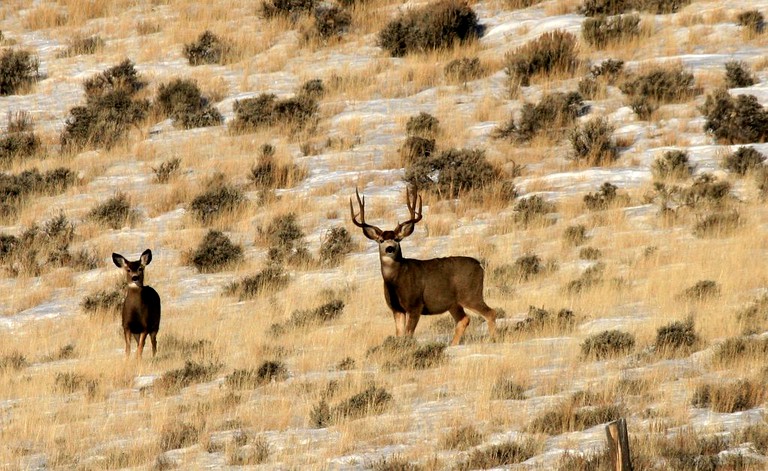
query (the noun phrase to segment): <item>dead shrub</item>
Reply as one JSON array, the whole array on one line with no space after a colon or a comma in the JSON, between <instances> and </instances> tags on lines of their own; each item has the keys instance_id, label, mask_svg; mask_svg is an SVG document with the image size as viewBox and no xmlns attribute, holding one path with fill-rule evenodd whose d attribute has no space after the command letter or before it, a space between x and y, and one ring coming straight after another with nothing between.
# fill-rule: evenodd
<instances>
[{"instance_id":1,"label":"dead shrub","mask_svg":"<svg viewBox=\"0 0 768 471\"><path fill-rule=\"evenodd\" d=\"M581 245L588 240L587 232L587 228L581 224L568 226L563 233L563 238L565 242L568 246L576 247Z\"/></svg>"},{"instance_id":2,"label":"dead shrub","mask_svg":"<svg viewBox=\"0 0 768 471\"><path fill-rule=\"evenodd\" d=\"M699 218L695 223L693 229L693 234L697 237L701 238L710 237L724 237L730 235L739 227L743 224L742 216L736 211L729 211L727 212L715 212Z\"/></svg>"},{"instance_id":3,"label":"dead shrub","mask_svg":"<svg viewBox=\"0 0 768 471\"><path fill-rule=\"evenodd\" d=\"M105 41L98 35L85 37L77 36L71 40L69 46L64 50L57 54L58 57L72 57L80 55L91 55L102 50L105 45Z\"/></svg>"},{"instance_id":4,"label":"dead shrub","mask_svg":"<svg viewBox=\"0 0 768 471\"><path fill-rule=\"evenodd\" d=\"M411 116L406 123L406 134L409 136L416 136L424 138L433 138L439 133L439 120L429 113L421 112L417 115Z\"/></svg>"},{"instance_id":5,"label":"dead shrub","mask_svg":"<svg viewBox=\"0 0 768 471\"><path fill-rule=\"evenodd\" d=\"M282 17L287 18L295 22L302 16L309 15L314 9L316 4L316 0L269 0L261 2L261 13L263 17L270 19Z\"/></svg>"},{"instance_id":6,"label":"dead shrub","mask_svg":"<svg viewBox=\"0 0 768 471\"><path fill-rule=\"evenodd\" d=\"M504 378L499 378L493 385L491 391L491 399L500 400L522 400L526 399L525 394L526 387L512 380Z\"/></svg>"},{"instance_id":7,"label":"dead shrub","mask_svg":"<svg viewBox=\"0 0 768 471\"><path fill-rule=\"evenodd\" d=\"M457 83L465 83L469 81L475 80L481 77L486 73L478 57L463 57L448 62L444 68L444 74L450 82Z\"/></svg>"},{"instance_id":8,"label":"dead shrub","mask_svg":"<svg viewBox=\"0 0 768 471\"><path fill-rule=\"evenodd\" d=\"M522 333L535 333L544 331L561 332L570 332L575 326L576 318L572 310L563 308L558 311L542 308L538 308L534 306L529 306L528 315L524 320L516 322L514 326L514 331Z\"/></svg>"},{"instance_id":9,"label":"dead shrub","mask_svg":"<svg viewBox=\"0 0 768 471\"><path fill-rule=\"evenodd\" d=\"M720 296L721 289L715 281L711 280L701 280L683 291L679 296L683 300L702 301Z\"/></svg>"},{"instance_id":10,"label":"dead shrub","mask_svg":"<svg viewBox=\"0 0 768 471\"><path fill-rule=\"evenodd\" d=\"M171 421L162 428L159 439L159 445L161 450L166 451L187 447L196 443L200 438L202 431L201 426L179 421Z\"/></svg>"},{"instance_id":11,"label":"dead shrub","mask_svg":"<svg viewBox=\"0 0 768 471\"><path fill-rule=\"evenodd\" d=\"M319 251L319 259L323 265L332 267L340 264L344 257L354 249L355 245L349 232L345 227L341 226L329 228L321 243Z\"/></svg>"},{"instance_id":12,"label":"dead shrub","mask_svg":"<svg viewBox=\"0 0 768 471\"><path fill-rule=\"evenodd\" d=\"M156 179L158 183L167 183L178 174L180 166L180 158L175 157L162 162L157 168L153 167L152 169L155 175L155 179Z\"/></svg>"},{"instance_id":13,"label":"dead shrub","mask_svg":"<svg viewBox=\"0 0 768 471\"><path fill-rule=\"evenodd\" d=\"M346 10L334 5L320 5L315 8L313 13L315 28L314 30L316 35L323 40L327 40L333 38L338 38L346 34L351 24L352 18L351 14Z\"/></svg>"},{"instance_id":14,"label":"dead shrub","mask_svg":"<svg viewBox=\"0 0 768 471\"><path fill-rule=\"evenodd\" d=\"M382 364L382 369L389 371L408 369L415 369L420 370L438 366L446 361L445 350L446 344L433 342L420 345L411 337L396 337L388 336L381 345L372 347L367 351L366 356Z\"/></svg>"}]
</instances>

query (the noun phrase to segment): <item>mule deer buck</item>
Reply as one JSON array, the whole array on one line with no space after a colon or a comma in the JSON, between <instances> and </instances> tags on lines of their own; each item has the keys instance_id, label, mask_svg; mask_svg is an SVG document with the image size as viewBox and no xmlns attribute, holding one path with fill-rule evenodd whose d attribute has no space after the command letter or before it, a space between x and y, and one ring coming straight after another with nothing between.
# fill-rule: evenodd
<instances>
[{"instance_id":1,"label":"mule deer buck","mask_svg":"<svg viewBox=\"0 0 768 471\"><path fill-rule=\"evenodd\" d=\"M152 287L144 285L145 267L150 264L152 257L151 250L147 249L142 254L139 260L129 262L121 254L113 253L112 258L115 265L124 270L127 282L126 295L122 308L122 325L124 333L126 357L130 356L132 335L138 344L137 351L137 358L141 358L147 335L151 340L153 358L156 354L157 348L156 336L159 329L161 314L161 303L159 295Z\"/></svg>"},{"instance_id":2,"label":"mule deer buck","mask_svg":"<svg viewBox=\"0 0 768 471\"><path fill-rule=\"evenodd\" d=\"M483 297L484 271L479 261L470 257L454 256L424 260L403 258L400 242L414 232L414 227L422 218L422 200L415 190L406 194L406 202L411 219L397 225L395 229L384 231L365 222L364 200L355 189L360 213L356 214L350 197L350 210L353 223L360 228L366 237L378 243L385 298L389 307L393 312L397 336L405 335L412 336L421 315L439 314L449 310L456 324L451 345L457 345L470 321L465 308L477 312L486 319L490 337L494 339L496 312L486 304Z\"/></svg>"}]
</instances>

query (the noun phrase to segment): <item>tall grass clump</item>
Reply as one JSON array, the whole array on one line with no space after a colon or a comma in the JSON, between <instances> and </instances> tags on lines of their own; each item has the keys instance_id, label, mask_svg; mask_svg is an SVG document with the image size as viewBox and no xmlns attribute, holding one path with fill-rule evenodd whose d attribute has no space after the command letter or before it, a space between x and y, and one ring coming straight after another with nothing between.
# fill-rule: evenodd
<instances>
[{"instance_id":1,"label":"tall grass clump","mask_svg":"<svg viewBox=\"0 0 768 471\"><path fill-rule=\"evenodd\" d=\"M760 11L755 9L756 10L749 10L738 13L736 20L738 25L743 27L753 34L762 34L765 29L765 17Z\"/></svg>"},{"instance_id":2,"label":"tall grass clump","mask_svg":"<svg viewBox=\"0 0 768 471\"><path fill-rule=\"evenodd\" d=\"M579 8L579 12L587 16L616 15L634 10L656 14L664 14L675 13L685 6L689 4L692 0L584 0Z\"/></svg>"},{"instance_id":3,"label":"tall grass clump","mask_svg":"<svg viewBox=\"0 0 768 471\"><path fill-rule=\"evenodd\" d=\"M39 61L37 57L27 50L17 50L10 48L3 50L0 56L0 96L14 95L28 92L33 84L40 78L39 67Z\"/></svg>"},{"instance_id":4,"label":"tall grass clump","mask_svg":"<svg viewBox=\"0 0 768 471\"><path fill-rule=\"evenodd\" d=\"M86 105L71 108L59 141L64 152L78 151L88 147L103 147L109 149L122 141L132 126L138 125L147 115L150 105L148 101L137 97L136 93L146 85L139 77L132 62L128 59L85 81Z\"/></svg>"},{"instance_id":5,"label":"tall grass clump","mask_svg":"<svg viewBox=\"0 0 768 471\"><path fill-rule=\"evenodd\" d=\"M510 81L511 89L515 89L519 86L530 86L531 79L538 75L547 76L560 73L571 74L577 69L579 62L578 58L576 37L571 33L560 30L555 30L544 34L505 55L505 70Z\"/></svg>"},{"instance_id":6,"label":"tall grass clump","mask_svg":"<svg viewBox=\"0 0 768 471\"><path fill-rule=\"evenodd\" d=\"M84 37L78 36L71 40L69 46L64 50L58 54L58 57L72 57L80 55L91 55L102 50L105 46L105 42L101 36L97 35Z\"/></svg>"},{"instance_id":7,"label":"tall grass clump","mask_svg":"<svg viewBox=\"0 0 768 471\"><path fill-rule=\"evenodd\" d=\"M224 121L221 114L202 94L196 83L189 79L175 79L168 83L161 84L158 90L155 101L157 107L162 115L169 117L173 120L175 126L186 129L219 125Z\"/></svg>"},{"instance_id":8,"label":"tall grass clump","mask_svg":"<svg viewBox=\"0 0 768 471\"><path fill-rule=\"evenodd\" d=\"M585 41L589 44L599 49L604 49L607 45L618 43L629 39L638 37L641 33L639 28L640 18L638 14L630 14L629 15L601 16L588 18L582 23L581 34Z\"/></svg>"},{"instance_id":9,"label":"tall grass clump","mask_svg":"<svg viewBox=\"0 0 768 471\"><path fill-rule=\"evenodd\" d=\"M225 294L230 295L236 295L240 301L257 297L265 293L276 292L286 287L289 282L289 278L282 266L278 264L272 264L253 275L247 276L232 282L227 285L224 290Z\"/></svg>"},{"instance_id":10,"label":"tall grass clump","mask_svg":"<svg viewBox=\"0 0 768 471\"><path fill-rule=\"evenodd\" d=\"M480 27L476 13L467 3L461 0L440 0L422 7L407 9L386 25L378 34L378 44L393 57L401 57L411 53L416 53L452 47L455 43L468 43L477 39L480 34Z\"/></svg>"}]
</instances>

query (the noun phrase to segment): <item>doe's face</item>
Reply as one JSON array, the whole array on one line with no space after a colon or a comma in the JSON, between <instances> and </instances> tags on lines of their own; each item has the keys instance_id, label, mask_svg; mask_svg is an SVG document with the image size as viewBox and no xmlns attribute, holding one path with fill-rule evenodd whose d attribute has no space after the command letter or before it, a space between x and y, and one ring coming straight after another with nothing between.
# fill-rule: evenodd
<instances>
[{"instance_id":1,"label":"doe's face","mask_svg":"<svg viewBox=\"0 0 768 471\"><path fill-rule=\"evenodd\" d=\"M143 287L144 279L144 266L139 260L134 262L127 262L123 267L125 271L127 280L129 285L135 287L139 288Z\"/></svg>"}]
</instances>

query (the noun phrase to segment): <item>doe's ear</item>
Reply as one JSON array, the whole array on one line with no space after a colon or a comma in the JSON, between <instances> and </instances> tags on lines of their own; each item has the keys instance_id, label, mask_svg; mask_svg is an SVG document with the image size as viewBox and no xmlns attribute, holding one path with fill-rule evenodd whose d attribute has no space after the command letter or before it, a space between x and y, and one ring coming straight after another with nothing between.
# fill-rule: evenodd
<instances>
[{"instance_id":1,"label":"doe's ear","mask_svg":"<svg viewBox=\"0 0 768 471\"><path fill-rule=\"evenodd\" d=\"M146 249L142 254L141 257L141 261L144 266L149 265L152 259L152 253L150 249Z\"/></svg>"},{"instance_id":2,"label":"doe's ear","mask_svg":"<svg viewBox=\"0 0 768 471\"><path fill-rule=\"evenodd\" d=\"M117 267L122 268L126 265L127 261L126 260L122 255L115 253L112 254L112 259L114 263Z\"/></svg>"}]
</instances>

